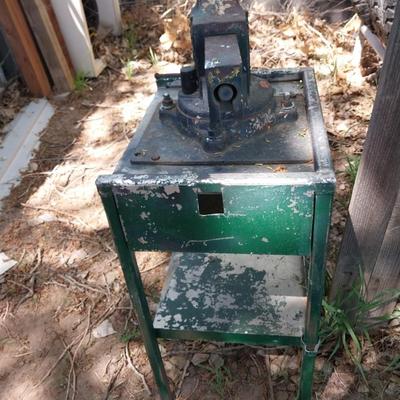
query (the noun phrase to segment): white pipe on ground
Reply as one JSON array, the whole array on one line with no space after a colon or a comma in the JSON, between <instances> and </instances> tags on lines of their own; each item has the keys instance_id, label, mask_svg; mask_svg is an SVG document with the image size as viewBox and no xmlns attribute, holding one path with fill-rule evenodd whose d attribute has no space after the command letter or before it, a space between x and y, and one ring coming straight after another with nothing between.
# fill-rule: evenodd
<instances>
[{"instance_id":1,"label":"white pipe on ground","mask_svg":"<svg viewBox=\"0 0 400 400\"><path fill-rule=\"evenodd\" d=\"M368 26L364 25L360 27L360 32L382 60L384 60L386 50L384 46L378 37L372 32Z\"/></svg>"}]
</instances>

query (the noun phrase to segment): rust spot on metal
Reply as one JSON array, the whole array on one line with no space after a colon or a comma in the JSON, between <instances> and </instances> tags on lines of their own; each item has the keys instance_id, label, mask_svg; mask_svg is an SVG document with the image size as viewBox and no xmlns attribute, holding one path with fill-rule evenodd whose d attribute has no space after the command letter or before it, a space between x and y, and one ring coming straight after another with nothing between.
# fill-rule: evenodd
<instances>
[{"instance_id":1,"label":"rust spot on metal","mask_svg":"<svg viewBox=\"0 0 400 400\"><path fill-rule=\"evenodd\" d=\"M266 80L262 80L259 82L259 86L262 88L267 89L271 87L271 84Z\"/></svg>"}]
</instances>

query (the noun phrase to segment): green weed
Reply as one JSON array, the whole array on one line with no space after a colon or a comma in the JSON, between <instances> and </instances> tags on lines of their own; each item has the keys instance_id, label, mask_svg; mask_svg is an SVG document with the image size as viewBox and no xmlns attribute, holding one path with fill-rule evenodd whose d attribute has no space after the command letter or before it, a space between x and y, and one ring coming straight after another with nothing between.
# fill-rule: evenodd
<instances>
[{"instance_id":1,"label":"green weed","mask_svg":"<svg viewBox=\"0 0 400 400\"><path fill-rule=\"evenodd\" d=\"M128 60L122 64L124 64L123 70L127 79L130 80L133 78L135 70L134 66L134 62L132 60Z\"/></svg>"},{"instance_id":2,"label":"green weed","mask_svg":"<svg viewBox=\"0 0 400 400\"><path fill-rule=\"evenodd\" d=\"M361 157L360 155L356 155L348 157L347 158L348 166L346 167L345 172L349 179L352 185L354 185L359 167L360 163Z\"/></svg>"},{"instance_id":3,"label":"green weed","mask_svg":"<svg viewBox=\"0 0 400 400\"><path fill-rule=\"evenodd\" d=\"M392 361L390 363L385 369L383 372L389 372L396 371L400 370L400 355L396 355Z\"/></svg>"},{"instance_id":4,"label":"green weed","mask_svg":"<svg viewBox=\"0 0 400 400\"><path fill-rule=\"evenodd\" d=\"M211 387L214 392L222 399L227 398L227 387L228 383L232 380L232 375L229 369L224 366L212 368L207 366L199 365L202 368L208 371L213 374L213 378L211 383Z\"/></svg>"},{"instance_id":5,"label":"green weed","mask_svg":"<svg viewBox=\"0 0 400 400\"><path fill-rule=\"evenodd\" d=\"M389 290L383 291L369 301L366 297L366 288L364 276L360 270L360 278L346 295L338 297L333 303L323 302L324 317L321 323L320 335L322 343L334 343L333 349L329 358L330 359L339 351L344 351L345 353L357 368L365 382L367 382L363 367L361 363L363 354L363 348L365 341L371 344L369 331L373 328L396 317L393 313L375 317L370 315L396 299L400 296L400 290Z\"/></svg>"},{"instance_id":6,"label":"green weed","mask_svg":"<svg viewBox=\"0 0 400 400\"><path fill-rule=\"evenodd\" d=\"M124 333L120 336L120 340L124 343L128 343L131 341L139 339L141 334L139 329L135 327L136 328L130 329L126 329Z\"/></svg>"},{"instance_id":7,"label":"green weed","mask_svg":"<svg viewBox=\"0 0 400 400\"><path fill-rule=\"evenodd\" d=\"M370 316L387 304L397 299L400 295L400 290L386 290L381 292L369 301L366 296L366 286L363 272L360 269L359 278L353 285L350 291L344 295L338 295L334 302L330 303L323 301L324 317L321 324L320 336L322 343L334 342L334 346L329 358L330 359L340 350L344 351L345 353L353 363L366 383L367 382L362 364L363 346L366 341L371 344L369 333L371 329L394 318L396 315L392 313L376 317Z\"/></svg>"},{"instance_id":8,"label":"green weed","mask_svg":"<svg viewBox=\"0 0 400 400\"><path fill-rule=\"evenodd\" d=\"M87 79L84 72L77 72L77 73L74 79L74 87L77 92L81 92L88 87Z\"/></svg>"},{"instance_id":9,"label":"green weed","mask_svg":"<svg viewBox=\"0 0 400 400\"><path fill-rule=\"evenodd\" d=\"M158 64L159 60L157 55L154 50L153 50L151 46L149 49L149 60L152 66L154 66Z\"/></svg>"},{"instance_id":10,"label":"green weed","mask_svg":"<svg viewBox=\"0 0 400 400\"><path fill-rule=\"evenodd\" d=\"M128 27L123 33L123 37L125 40L127 44L129 50L133 51L136 49L137 43L137 39L138 41L136 30L134 25L132 24L128 26Z\"/></svg>"}]
</instances>

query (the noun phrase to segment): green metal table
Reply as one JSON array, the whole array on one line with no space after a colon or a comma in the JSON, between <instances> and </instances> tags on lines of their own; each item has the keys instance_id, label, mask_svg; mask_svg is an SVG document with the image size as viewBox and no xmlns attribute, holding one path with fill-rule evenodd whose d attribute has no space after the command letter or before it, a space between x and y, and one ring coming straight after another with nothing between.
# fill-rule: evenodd
<instances>
[{"instance_id":1,"label":"green metal table","mask_svg":"<svg viewBox=\"0 0 400 400\"><path fill-rule=\"evenodd\" d=\"M165 128L158 119L158 110L165 90L175 99L179 90L178 75L164 75L157 78L159 89L146 116L112 175L98 177L97 183L115 242L131 299L137 315L152 369L162 399L173 399L156 339L210 340L244 344L297 346L303 350L299 392L300 400L311 400L314 364L319 342L318 334L324 283L326 249L335 179L313 71L307 68L265 71L257 72L270 81L277 93L290 92L300 115L295 123L277 125L264 135L255 137L240 148L234 148L225 155L228 161L220 162L217 155L211 155L207 163L198 162L196 150L198 143ZM173 251L168 274L155 317L150 314L139 270L134 255L135 251ZM135 157L146 156L146 149L151 140L158 155L137 163ZM238 155L245 146L257 149L250 160ZM178 162L183 153L186 162Z\"/></svg>"}]
</instances>

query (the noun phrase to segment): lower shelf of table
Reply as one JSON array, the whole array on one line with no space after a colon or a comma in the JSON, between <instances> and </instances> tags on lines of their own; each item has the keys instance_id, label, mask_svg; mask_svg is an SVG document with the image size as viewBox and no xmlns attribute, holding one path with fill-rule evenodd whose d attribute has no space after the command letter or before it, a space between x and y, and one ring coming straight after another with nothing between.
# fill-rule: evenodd
<instances>
[{"instance_id":1,"label":"lower shelf of table","mask_svg":"<svg viewBox=\"0 0 400 400\"><path fill-rule=\"evenodd\" d=\"M256 344L277 344L300 345L304 330L305 311L307 299L305 288L305 271L302 257L296 256L217 254L193 253L175 253L172 257L169 271L154 321L154 326L157 336L162 338L197 339Z\"/></svg>"}]
</instances>

